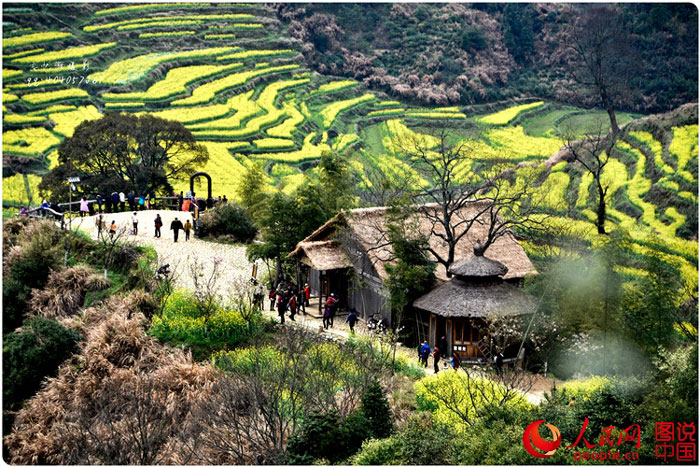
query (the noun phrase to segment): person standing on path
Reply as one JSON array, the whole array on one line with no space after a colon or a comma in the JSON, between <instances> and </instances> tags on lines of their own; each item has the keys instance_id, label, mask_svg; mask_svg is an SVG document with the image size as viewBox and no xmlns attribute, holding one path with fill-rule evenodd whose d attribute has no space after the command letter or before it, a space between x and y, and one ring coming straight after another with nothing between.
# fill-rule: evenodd
<instances>
[{"instance_id":1,"label":"person standing on path","mask_svg":"<svg viewBox=\"0 0 700 467\"><path fill-rule=\"evenodd\" d=\"M334 293L331 293L327 300L326 305L329 309L330 313L330 327L333 327L334 322L334 318L337 310L338 305L338 301L335 297Z\"/></svg>"},{"instance_id":2,"label":"person standing on path","mask_svg":"<svg viewBox=\"0 0 700 467\"><path fill-rule=\"evenodd\" d=\"M307 308L309 305L310 293L310 287L308 283L306 283L304 289L303 289L305 301L304 299L304 304Z\"/></svg>"},{"instance_id":3,"label":"person standing on path","mask_svg":"<svg viewBox=\"0 0 700 467\"><path fill-rule=\"evenodd\" d=\"M305 294L303 290L299 290L297 297L298 308L302 311L303 315L306 316L306 312L305 307L306 309L305 298Z\"/></svg>"},{"instance_id":4,"label":"person standing on path","mask_svg":"<svg viewBox=\"0 0 700 467\"><path fill-rule=\"evenodd\" d=\"M85 215L89 213L89 208L87 200L83 197L82 197L80 201L80 216L81 218L85 216Z\"/></svg>"},{"instance_id":5,"label":"person standing on path","mask_svg":"<svg viewBox=\"0 0 700 467\"><path fill-rule=\"evenodd\" d=\"M105 213L111 213L112 211L112 198L110 194L106 193L104 198L105 204Z\"/></svg>"},{"instance_id":6,"label":"person standing on path","mask_svg":"<svg viewBox=\"0 0 700 467\"><path fill-rule=\"evenodd\" d=\"M183 229L185 233L185 240L188 241L190 237L190 232L192 228L192 225L189 219L187 219L183 227Z\"/></svg>"},{"instance_id":7,"label":"person standing on path","mask_svg":"<svg viewBox=\"0 0 700 467\"><path fill-rule=\"evenodd\" d=\"M103 236L102 229L103 231L104 225L103 215L101 212L97 215L96 220L96 226L98 231L97 234L97 238L98 240L102 238Z\"/></svg>"},{"instance_id":8,"label":"person standing on path","mask_svg":"<svg viewBox=\"0 0 700 467\"><path fill-rule=\"evenodd\" d=\"M461 358L457 352L453 350L452 357L452 366L454 370L458 370L460 368L461 364Z\"/></svg>"},{"instance_id":9,"label":"person standing on path","mask_svg":"<svg viewBox=\"0 0 700 467\"><path fill-rule=\"evenodd\" d=\"M324 308L323 313L323 328L327 330L330 326L331 314L331 312L327 304Z\"/></svg>"},{"instance_id":10,"label":"person standing on path","mask_svg":"<svg viewBox=\"0 0 700 467\"><path fill-rule=\"evenodd\" d=\"M288 306L289 306L290 314L290 319L295 322L294 317L297 311L297 307L296 294L292 292L289 297Z\"/></svg>"},{"instance_id":11,"label":"person standing on path","mask_svg":"<svg viewBox=\"0 0 700 467\"><path fill-rule=\"evenodd\" d=\"M440 350L440 354L442 358L447 358L447 341L445 336L442 336L438 342L438 346Z\"/></svg>"},{"instance_id":12,"label":"person standing on path","mask_svg":"<svg viewBox=\"0 0 700 467\"><path fill-rule=\"evenodd\" d=\"M276 288L272 285L271 284L270 289L268 295L270 302L270 311L273 311L275 306L276 292Z\"/></svg>"},{"instance_id":13,"label":"person standing on path","mask_svg":"<svg viewBox=\"0 0 700 467\"><path fill-rule=\"evenodd\" d=\"M135 194L133 190L130 190L127 196L128 203L131 211L132 211L136 210L135 198Z\"/></svg>"},{"instance_id":14,"label":"person standing on path","mask_svg":"<svg viewBox=\"0 0 700 467\"><path fill-rule=\"evenodd\" d=\"M280 318L281 324L285 324L285 314L287 306L287 303L285 299L284 294L283 292L278 292L277 295L277 308L278 314Z\"/></svg>"},{"instance_id":15,"label":"person standing on path","mask_svg":"<svg viewBox=\"0 0 700 467\"><path fill-rule=\"evenodd\" d=\"M350 332L354 334L354 327L357 320L357 316L355 311L353 310L352 309L346 318L346 322L349 324L350 330Z\"/></svg>"},{"instance_id":16,"label":"person standing on path","mask_svg":"<svg viewBox=\"0 0 700 467\"><path fill-rule=\"evenodd\" d=\"M437 374L439 370L439 364L438 366L440 359L440 351L439 347L435 346L433 352L434 373Z\"/></svg>"},{"instance_id":17,"label":"person standing on path","mask_svg":"<svg viewBox=\"0 0 700 467\"><path fill-rule=\"evenodd\" d=\"M184 228L182 222L176 217L171 223L170 229L173 230L174 236L174 243L177 243L180 229L181 230Z\"/></svg>"},{"instance_id":18,"label":"person standing on path","mask_svg":"<svg viewBox=\"0 0 700 467\"><path fill-rule=\"evenodd\" d=\"M98 212L101 213L103 212L102 206L103 204L103 197L98 193L96 196L96 200L98 207Z\"/></svg>"},{"instance_id":19,"label":"person standing on path","mask_svg":"<svg viewBox=\"0 0 700 467\"><path fill-rule=\"evenodd\" d=\"M160 216L160 214L157 214L157 215L154 222L155 226L155 238L160 238L161 236L161 228L163 224L163 222Z\"/></svg>"},{"instance_id":20,"label":"person standing on path","mask_svg":"<svg viewBox=\"0 0 700 467\"><path fill-rule=\"evenodd\" d=\"M126 197L124 193L123 192L119 192L119 194L120 212L124 212L125 210Z\"/></svg>"},{"instance_id":21,"label":"person standing on path","mask_svg":"<svg viewBox=\"0 0 700 467\"><path fill-rule=\"evenodd\" d=\"M118 212L118 208L120 200L119 194L115 191L116 192L112 192L111 197L113 207L113 211L114 213Z\"/></svg>"},{"instance_id":22,"label":"person standing on path","mask_svg":"<svg viewBox=\"0 0 700 467\"><path fill-rule=\"evenodd\" d=\"M136 212L133 212L132 218L131 221L132 221L133 233L134 235L138 235L138 221L137 217Z\"/></svg>"},{"instance_id":23,"label":"person standing on path","mask_svg":"<svg viewBox=\"0 0 700 467\"><path fill-rule=\"evenodd\" d=\"M110 237L110 241L113 241L115 235L117 230L117 228L115 220L114 219L111 223L109 230Z\"/></svg>"},{"instance_id":24,"label":"person standing on path","mask_svg":"<svg viewBox=\"0 0 700 467\"><path fill-rule=\"evenodd\" d=\"M426 368L427 368L428 363L428 359L430 352L430 347L427 342L428 341L424 341L418 348L418 352L419 364Z\"/></svg>"}]
</instances>

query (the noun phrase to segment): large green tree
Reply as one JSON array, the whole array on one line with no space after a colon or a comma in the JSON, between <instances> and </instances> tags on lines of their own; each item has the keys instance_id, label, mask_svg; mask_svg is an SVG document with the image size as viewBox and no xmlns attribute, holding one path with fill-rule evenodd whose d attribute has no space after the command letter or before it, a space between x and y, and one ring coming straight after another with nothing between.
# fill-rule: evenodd
<instances>
[{"instance_id":1,"label":"large green tree","mask_svg":"<svg viewBox=\"0 0 700 467\"><path fill-rule=\"evenodd\" d=\"M40 184L40 190L51 192L54 197L62 198L67 197L67 185L64 180L68 176L81 176L80 191L86 194L109 191L125 191L133 190L139 193L154 193L159 190L171 190L170 181L189 176L209 160L206 147L196 142L194 136L179 122L165 120L148 115L138 116L107 112L100 120L82 122L76 129L73 136L63 141L59 147L59 165L50 172Z\"/></svg>"}]
</instances>

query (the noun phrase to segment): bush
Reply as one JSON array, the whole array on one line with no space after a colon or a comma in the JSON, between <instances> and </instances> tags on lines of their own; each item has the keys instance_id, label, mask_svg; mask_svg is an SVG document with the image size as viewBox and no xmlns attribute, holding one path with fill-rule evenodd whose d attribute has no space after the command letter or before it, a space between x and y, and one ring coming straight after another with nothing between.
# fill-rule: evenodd
<instances>
[{"instance_id":1,"label":"bush","mask_svg":"<svg viewBox=\"0 0 700 467\"><path fill-rule=\"evenodd\" d=\"M4 336L3 353L3 388L4 410L18 410L22 401L32 396L39 388L42 380L46 377L55 375L60 364L74 352L78 350L77 342L83 338L76 332L61 325L56 321L40 317L34 317L25 321L19 332L11 333Z\"/></svg>"},{"instance_id":2,"label":"bush","mask_svg":"<svg viewBox=\"0 0 700 467\"><path fill-rule=\"evenodd\" d=\"M371 440L363 443L361 450L350 459L350 463L358 465L426 465L451 464L450 458L452 435L449 428L434 421L429 413L422 412L412 415L408 420L405 427L392 437L381 440Z\"/></svg>"},{"instance_id":3,"label":"bush","mask_svg":"<svg viewBox=\"0 0 700 467\"><path fill-rule=\"evenodd\" d=\"M362 413L369 423L369 426L372 437L379 438L383 438L389 436L393 428L391 409L390 408L383 389L377 381L373 381L363 394L361 399L362 405Z\"/></svg>"},{"instance_id":4,"label":"bush","mask_svg":"<svg viewBox=\"0 0 700 467\"><path fill-rule=\"evenodd\" d=\"M201 237L230 237L232 241L243 243L249 243L254 239L258 231L250 218L244 209L238 205L229 203L217 207L204 213L200 217L200 229L197 234Z\"/></svg>"},{"instance_id":5,"label":"bush","mask_svg":"<svg viewBox=\"0 0 700 467\"><path fill-rule=\"evenodd\" d=\"M216 306L209 317L201 315L194 298L181 292L176 292L168 298L161 316L154 316L149 334L163 341L191 346L199 346L219 348L227 346L234 346L246 340L259 330L262 325L262 316L259 312L251 314L249 323L238 311Z\"/></svg>"}]
</instances>

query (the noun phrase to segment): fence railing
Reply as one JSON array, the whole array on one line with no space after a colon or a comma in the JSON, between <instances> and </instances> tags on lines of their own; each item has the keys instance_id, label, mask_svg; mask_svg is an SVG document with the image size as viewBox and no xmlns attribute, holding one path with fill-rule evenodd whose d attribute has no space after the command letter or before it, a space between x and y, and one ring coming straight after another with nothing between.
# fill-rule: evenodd
<instances>
[{"instance_id":1,"label":"fence railing","mask_svg":"<svg viewBox=\"0 0 700 467\"><path fill-rule=\"evenodd\" d=\"M181 205L179 197L155 197L150 199L150 210L157 209L178 210ZM57 204L61 211L59 212L53 209L45 208L43 209L55 215L60 215L76 213L80 212L80 206L81 200L66 202ZM102 208L103 212L127 212L131 210L147 210L147 204L139 205L137 199L135 202L136 206L132 208L128 201L125 201L123 210L119 202L116 211L113 203L106 204L103 199ZM200 213L213 207L218 203L218 199L213 198L208 200L200 198L195 200ZM96 198L87 200L91 213L97 211L96 206L97 202ZM4 202L3 207L7 208L20 209L21 204L13 202ZM41 207L27 207L28 214L33 213L41 209ZM110 209L106 211L108 205Z\"/></svg>"}]
</instances>

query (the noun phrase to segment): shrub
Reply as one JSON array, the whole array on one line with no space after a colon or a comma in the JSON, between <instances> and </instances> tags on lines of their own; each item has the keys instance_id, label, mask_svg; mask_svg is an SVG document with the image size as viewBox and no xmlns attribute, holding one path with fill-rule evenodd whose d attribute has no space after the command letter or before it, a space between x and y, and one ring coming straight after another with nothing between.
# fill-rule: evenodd
<instances>
[{"instance_id":1,"label":"shrub","mask_svg":"<svg viewBox=\"0 0 700 467\"><path fill-rule=\"evenodd\" d=\"M206 212L200 217L201 225L201 229L199 235L204 237L209 236L213 237L224 236L230 236L235 242L248 243L254 239L258 231L249 216L243 208L235 204L226 204Z\"/></svg>"},{"instance_id":2,"label":"shrub","mask_svg":"<svg viewBox=\"0 0 700 467\"><path fill-rule=\"evenodd\" d=\"M258 331L262 324L262 316L258 313L252 314L249 322L236 311L216 306L209 316L202 316L194 298L177 291L168 298L161 316L154 316L149 334L163 341L191 346L222 347L228 345L232 346L242 342Z\"/></svg>"},{"instance_id":3,"label":"shrub","mask_svg":"<svg viewBox=\"0 0 700 467\"><path fill-rule=\"evenodd\" d=\"M19 408L22 401L30 397L39 389L41 381L46 377L55 375L59 365L74 352L78 349L77 343L81 338L80 334L62 326L56 321L40 317L34 317L25 321L18 332L8 334L4 336L3 353L3 387L4 409L15 410Z\"/></svg>"},{"instance_id":4,"label":"shrub","mask_svg":"<svg viewBox=\"0 0 700 467\"><path fill-rule=\"evenodd\" d=\"M427 465L450 464L450 446L452 439L450 429L434 421L430 413L422 412L413 415L409 418L405 427L392 437L381 440L371 440L363 443L361 450L349 460L351 464L360 465Z\"/></svg>"},{"instance_id":5,"label":"shrub","mask_svg":"<svg viewBox=\"0 0 700 467\"><path fill-rule=\"evenodd\" d=\"M391 411L383 389L377 381L373 381L363 394L361 399L362 405L362 413L369 423L369 426L372 437L381 438L389 436L393 428Z\"/></svg>"}]
</instances>

